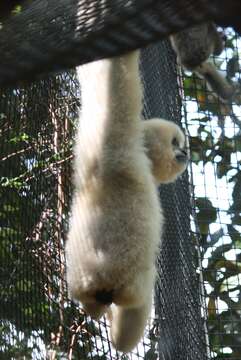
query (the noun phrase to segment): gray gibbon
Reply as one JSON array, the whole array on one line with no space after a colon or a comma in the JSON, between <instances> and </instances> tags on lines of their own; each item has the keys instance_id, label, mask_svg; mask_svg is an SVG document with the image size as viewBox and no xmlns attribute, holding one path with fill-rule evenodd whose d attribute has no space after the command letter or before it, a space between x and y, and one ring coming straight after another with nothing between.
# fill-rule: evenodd
<instances>
[{"instance_id":1,"label":"gray gibbon","mask_svg":"<svg viewBox=\"0 0 241 360\"><path fill-rule=\"evenodd\" d=\"M188 70L193 71L205 79L209 87L221 98L225 100L231 99L235 91L235 87L230 83L226 79L217 69L214 64L208 61L211 54L216 56L220 55L224 48L224 37L223 33L218 31L214 23L203 23L184 30L170 36L170 40L173 48L177 55L178 62Z\"/></svg>"},{"instance_id":2,"label":"gray gibbon","mask_svg":"<svg viewBox=\"0 0 241 360\"><path fill-rule=\"evenodd\" d=\"M156 274L155 263L164 221L156 185L173 181L185 170L188 157L185 148L185 137L180 128L173 123L161 119L141 120L142 104L142 88L138 69L139 51L134 51L125 55L93 62L79 67L77 71L81 86L82 104L75 146L74 175L74 189L68 238L66 244L67 272L67 281L70 294L72 298L81 302L84 309L92 318L98 319L106 313L110 324L111 339L116 349L125 352L131 351L137 344L143 334L152 307L152 293Z\"/></svg>"}]
</instances>

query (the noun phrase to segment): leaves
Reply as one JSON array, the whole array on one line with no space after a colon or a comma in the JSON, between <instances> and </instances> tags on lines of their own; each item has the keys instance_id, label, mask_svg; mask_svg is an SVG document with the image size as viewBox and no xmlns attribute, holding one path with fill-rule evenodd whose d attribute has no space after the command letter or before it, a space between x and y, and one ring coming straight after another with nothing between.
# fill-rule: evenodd
<instances>
[{"instance_id":1,"label":"leaves","mask_svg":"<svg viewBox=\"0 0 241 360\"><path fill-rule=\"evenodd\" d=\"M216 309L215 298L211 297L210 296L208 303L208 316L214 318L216 315Z\"/></svg>"},{"instance_id":2,"label":"leaves","mask_svg":"<svg viewBox=\"0 0 241 360\"><path fill-rule=\"evenodd\" d=\"M233 57L228 60L227 65L227 76L229 79L234 77L237 72L239 72L240 68L239 61L239 57L235 52L233 56Z\"/></svg>"},{"instance_id":3,"label":"leaves","mask_svg":"<svg viewBox=\"0 0 241 360\"><path fill-rule=\"evenodd\" d=\"M210 195L209 186L215 189L210 198L198 195L195 200L196 220L198 228L203 265L203 276L207 290L206 297L208 320L208 330L212 355L212 359L232 359L241 358L240 306L241 292L240 282L241 266L241 235L240 231L241 219L241 174L240 161L241 143L240 98L240 84L237 80L240 76L240 50L237 46L237 38L233 32L228 32L228 37L226 43L225 60L215 61L216 66L225 69L228 81L234 84L236 91L232 100L225 102L215 94L208 90L207 85L203 80L194 75L185 74L184 89L187 105L187 111L194 108L195 114L191 119L191 113L187 113L187 120L190 125L192 135L190 141L191 158L195 165L194 170L198 168L199 177L204 176L205 185L203 190ZM209 178L209 172L211 168L215 176ZM219 209L214 206L213 198L217 199L215 205L218 204ZM200 188L200 182L197 186L196 195ZM198 117L196 113L196 103L198 107Z\"/></svg>"},{"instance_id":4,"label":"leaves","mask_svg":"<svg viewBox=\"0 0 241 360\"><path fill-rule=\"evenodd\" d=\"M145 353L144 360L156 360L158 359L158 355L155 351L155 350L151 348L152 349L150 349Z\"/></svg>"}]
</instances>

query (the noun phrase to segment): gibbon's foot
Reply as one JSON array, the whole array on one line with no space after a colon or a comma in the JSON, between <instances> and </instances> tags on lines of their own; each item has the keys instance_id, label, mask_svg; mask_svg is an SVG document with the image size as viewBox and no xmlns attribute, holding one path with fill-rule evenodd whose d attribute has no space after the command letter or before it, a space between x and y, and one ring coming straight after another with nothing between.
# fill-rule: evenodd
<instances>
[{"instance_id":1,"label":"gibbon's foot","mask_svg":"<svg viewBox=\"0 0 241 360\"><path fill-rule=\"evenodd\" d=\"M231 99L234 94L235 90L235 86L233 84L229 83L227 79L216 69L215 65L207 61L206 61L198 67L196 71L201 77L205 78L210 89L224 100L228 100Z\"/></svg>"}]
</instances>

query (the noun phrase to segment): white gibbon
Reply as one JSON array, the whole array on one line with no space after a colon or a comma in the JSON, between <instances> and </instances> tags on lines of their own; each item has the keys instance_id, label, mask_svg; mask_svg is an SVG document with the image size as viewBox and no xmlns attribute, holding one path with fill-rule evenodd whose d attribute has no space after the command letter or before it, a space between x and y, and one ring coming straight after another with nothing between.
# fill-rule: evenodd
<instances>
[{"instance_id":1,"label":"white gibbon","mask_svg":"<svg viewBox=\"0 0 241 360\"><path fill-rule=\"evenodd\" d=\"M225 79L225 78L217 69L214 64L208 61L208 59L212 54L217 56L220 55L224 48L224 38L223 33L218 31L214 23L203 23L184 30L170 36L170 40L173 48L177 55L178 62L188 70L195 72L206 80L210 88L219 96L223 99L226 100L230 99L233 95L235 91L235 87Z\"/></svg>"},{"instance_id":2,"label":"white gibbon","mask_svg":"<svg viewBox=\"0 0 241 360\"><path fill-rule=\"evenodd\" d=\"M165 120L155 119L141 122L142 100L142 90L138 67L139 51L134 51L125 55L98 61L79 67L78 72L82 93L82 105L75 147L74 174L74 189L68 238L66 244L67 270L67 282L71 297L81 302L85 311L95 319L99 319L103 314L107 313L110 323L111 339L116 349L125 352L131 351L137 344L143 334L146 323L151 311L152 295L156 272L155 266L156 256L163 228L163 216L156 185L162 182L174 181L186 168L187 158L184 135L178 126Z\"/></svg>"}]
</instances>

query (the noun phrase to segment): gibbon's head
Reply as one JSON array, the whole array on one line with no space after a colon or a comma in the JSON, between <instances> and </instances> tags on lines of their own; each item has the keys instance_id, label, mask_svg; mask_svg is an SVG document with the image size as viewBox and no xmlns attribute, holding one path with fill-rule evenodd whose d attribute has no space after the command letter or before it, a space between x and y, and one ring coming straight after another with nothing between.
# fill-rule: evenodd
<instances>
[{"instance_id":1,"label":"gibbon's head","mask_svg":"<svg viewBox=\"0 0 241 360\"><path fill-rule=\"evenodd\" d=\"M169 121L162 119L150 119L152 120L143 121L144 133L144 142L147 152L147 154L152 164L152 172L158 184L163 183L167 183L175 181L177 177L183 173L187 166L188 156L185 141L185 137L179 126Z\"/></svg>"}]
</instances>

